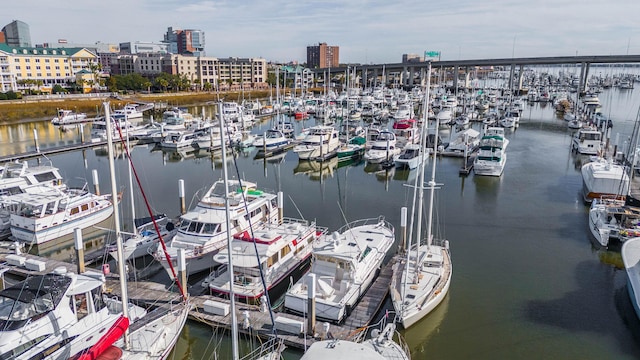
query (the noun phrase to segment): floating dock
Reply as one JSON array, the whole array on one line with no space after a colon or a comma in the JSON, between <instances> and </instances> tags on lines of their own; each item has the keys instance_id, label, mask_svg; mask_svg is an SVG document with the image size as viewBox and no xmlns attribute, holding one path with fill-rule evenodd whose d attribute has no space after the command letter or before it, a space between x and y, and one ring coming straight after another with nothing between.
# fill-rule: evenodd
<instances>
[{"instance_id":1,"label":"floating dock","mask_svg":"<svg viewBox=\"0 0 640 360\"><path fill-rule=\"evenodd\" d=\"M392 266L396 258L394 258L381 268L378 276L342 324L329 324L329 331L335 339L350 339L369 325L380 310L388 294L392 276ZM58 267L64 267L70 272L77 272L78 265L28 254L17 255L8 242L4 242L0 248L0 274L7 273L23 277L51 272ZM283 312L275 312L273 316L278 330L278 336L283 339L286 345L294 348L303 349L316 341L326 338L324 321L316 321L314 334L307 331L307 319L300 316ZM259 306L236 302L235 312L239 331L244 334L255 335L267 340L273 334L269 312L263 312ZM189 315L190 319L209 325L217 329L231 330L231 314L217 315L205 310L213 305L223 308L230 306L229 300L209 295L189 295L193 306ZM176 289L169 289L167 285L155 282L143 281L134 282L128 281L128 295L132 303L161 306L165 306L179 296ZM107 274L106 294L120 296L120 287L117 275ZM8 264L17 257L21 257L28 264L22 265ZM94 269L89 271L100 271Z\"/></svg>"},{"instance_id":2,"label":"floating dock","mask_svg":"<svg viewBox=\"0 0 640 360\"><path fill-rule=\"evenodd\" d=\"M476 159L477 153L475 153L470 156L466 158L464 163L462 167L460 168L459 173L460 175L464 175L465 176L469 175L473 168L475 159Z\"/></svg>"}]
</instances>

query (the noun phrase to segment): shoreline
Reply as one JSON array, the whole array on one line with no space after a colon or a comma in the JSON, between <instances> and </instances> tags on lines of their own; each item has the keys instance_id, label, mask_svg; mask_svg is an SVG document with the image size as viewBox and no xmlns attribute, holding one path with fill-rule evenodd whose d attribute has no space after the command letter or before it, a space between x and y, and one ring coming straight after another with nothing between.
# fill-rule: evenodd
<instances>
[{"instance_id":1,"label":"shoreline","mask_svg":"<svg viewBox=\"0 0 640 360\"><path fill-rule=\"evenodd\" d=\"M150 102L159 103L169 106L195 106L218 101L237 101L244 98L252 101L268 99L271 92L267 90L247 91L243 93L238 91L218 93L214 92L196 92L164 93L121 95L117 98L110 97L106 94L88 98L66 98L38 99L30 100L29 98L17 100L10 100L0 101L0 125L4 125L50 119L56 116L58 109L68 109L77 112L83 112L90 116L99 115L103 100L109 100L115 108L120 108L128 103L137 102L146 103Z\"/></svg>"}]
</instances>

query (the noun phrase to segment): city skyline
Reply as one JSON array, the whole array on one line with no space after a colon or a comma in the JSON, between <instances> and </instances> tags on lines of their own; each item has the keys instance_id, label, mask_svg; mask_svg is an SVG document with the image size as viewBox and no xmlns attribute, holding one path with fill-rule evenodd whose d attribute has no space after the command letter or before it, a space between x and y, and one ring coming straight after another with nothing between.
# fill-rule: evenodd
<instances>
[{"instance_id":1,"label":"city skyline","mask_svg":"<svg viewBox=\"0 0 640 360\"><path fill-rule=\"evenodd\" d=\"M119 0L97 3L74 0L50 0L46 2L27 0L10 4L0 23L7 24L15 19L29 24L33 44L49 43L53 48L60 38L72 43L116 43L134 41L160 42L168 27L203 30L206 35L206 52L209 57L260 57L272 61L306 61L306 47L323 42L340 47L340 63L396 63L401 61L402 54L410 53L422 55L424 51L440 51L442 60L549 56L636 54L640 51L640 27L630 15L640 10L640 3L627 0L612 0L606 4L592 0L579 1L543 0L531 3L502 0L490 2L472 2L468 0L425 2L411 0L392 2L359 0L351 2L325 1L294 2L281 0L266 2L253 1L141 0L129 1Z\"/></svg>"}]
</instances>

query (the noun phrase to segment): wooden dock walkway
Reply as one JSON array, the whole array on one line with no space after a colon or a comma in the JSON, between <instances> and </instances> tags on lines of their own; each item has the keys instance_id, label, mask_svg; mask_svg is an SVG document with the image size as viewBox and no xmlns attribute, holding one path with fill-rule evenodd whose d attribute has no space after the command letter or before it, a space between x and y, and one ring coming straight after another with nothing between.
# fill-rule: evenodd
<instances>
[{"instance_id":1,"label":"wooden dock walkway","mask_svg":"<svg viewBox=\"0 0 640 360\"><path fill-rule=\"evenodd\" d=\"M35 150L23 153L0 156L0 163L10 162L12 161L28 159L51 155L66 152L74 151L106 145L108 141L104 140L97 141L88 141L77 143L58 146L53 147L41 148L37 151Z\"/></svg>"},{"instance_id":2,"label":"wooden dock walkway","mask_svg":"<svg viewBox=\"0 0 640 360\"><path fill-rule=\"evenodd\" d=\"M334 338L341 339L351 339L365 327L370 324L380 310L388 294L392 276L392 268L395 258L381 268L378 276L357 305L352 310L350 314L342 324L331 324L329 330ZM146 281L130 282L127 288L129 298L134 303L141 305L167 306L171 302L179 299L179 294L176 289L160 283ZM259 306L237 302L235 311L238 328L241 333L268 339L273 333L269 312L262 312ZM59 267L64 267L70 272L77 272L77 265L73 264L28 254L21 254L20 256L46 264L43 271L30 270L22 266L12 266L7 263L7 256L16 253L5 241L0 248L0 271L5 271L23 277L50 272ZM230 304L229 300L209 295L190 295L192 306L189 316L191 320L210 325L214 328L230 331L231 327L231 315L224 316L211 314L204 311L204 303L209 300L224 304ZM278 331L278 336L284 340L285 345L300 349L310 346L315 341L324 338L324 322L316 321L314 334L299 333L295 334ZM106 294L120 296L120 284L116 274L107 275ZM306 325L307 320L301 316L282 312L274 312L274 319L283 318L300 322ZM97 270L87 268L88 271L100 272Z\"/></svg>"}]
</instances>

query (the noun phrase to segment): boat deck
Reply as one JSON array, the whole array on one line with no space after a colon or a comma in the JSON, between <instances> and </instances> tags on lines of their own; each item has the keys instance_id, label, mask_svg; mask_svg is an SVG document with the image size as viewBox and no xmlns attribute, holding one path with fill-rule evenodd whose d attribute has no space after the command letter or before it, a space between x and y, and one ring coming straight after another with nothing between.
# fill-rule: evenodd
<instances>
[{"instance_id":1,"label":"boat deck","mask_svg":"<svg viewBox=\"0 0 640 360\"><path fill-rule=\"evenodd\" d=\"M350 339L363 328L371 323L376 315L380 310L389 290L392 276L392 266L395 258L382 267L378 276L346 320L340 325L332 324L329 330L334 338L343 339ZM168 289L168 286L160 283L144 281L128 282L128 295L132 302L140 304L164 306L179 296L176 289ZM240 332L252 335L258 335L266 340L272 333L270 316L268 312L262 312L259 306L236 302L236 316ZM44 265L44 271L30 270L24 266L12 266L7 263L7 256L16 253L9 247L10 243L5 242L0 245L0 274L5 271L14 275L23 277L50 272L59 267L64 267L70 272L77 272L78 265L28 254L19 255L31 261L41 261ZM229 300L209 295L191 295L191 302L193 306L189 315L190 319L209 325L218 329L231 330L230 315L224 316L210 314L204 311L204 303L208 300L213 300L219 303L229 303ZM303 349L309 346L315 341L323 339L323 322L317 321L315 327L316 331L315 336L302 334L292 334L279 331L278 336L284 339L286 345L294 348ZM117 275L111 274L107 275L106 293L120 296L120 287ZM274 312L274 319L281 317L306 323L306 319L300 316L282 312ZM249 328L244 328L245 310L249 316ZM91 271L100 271L94 269L86 268Z\"/></svg>"}]
</instances>

